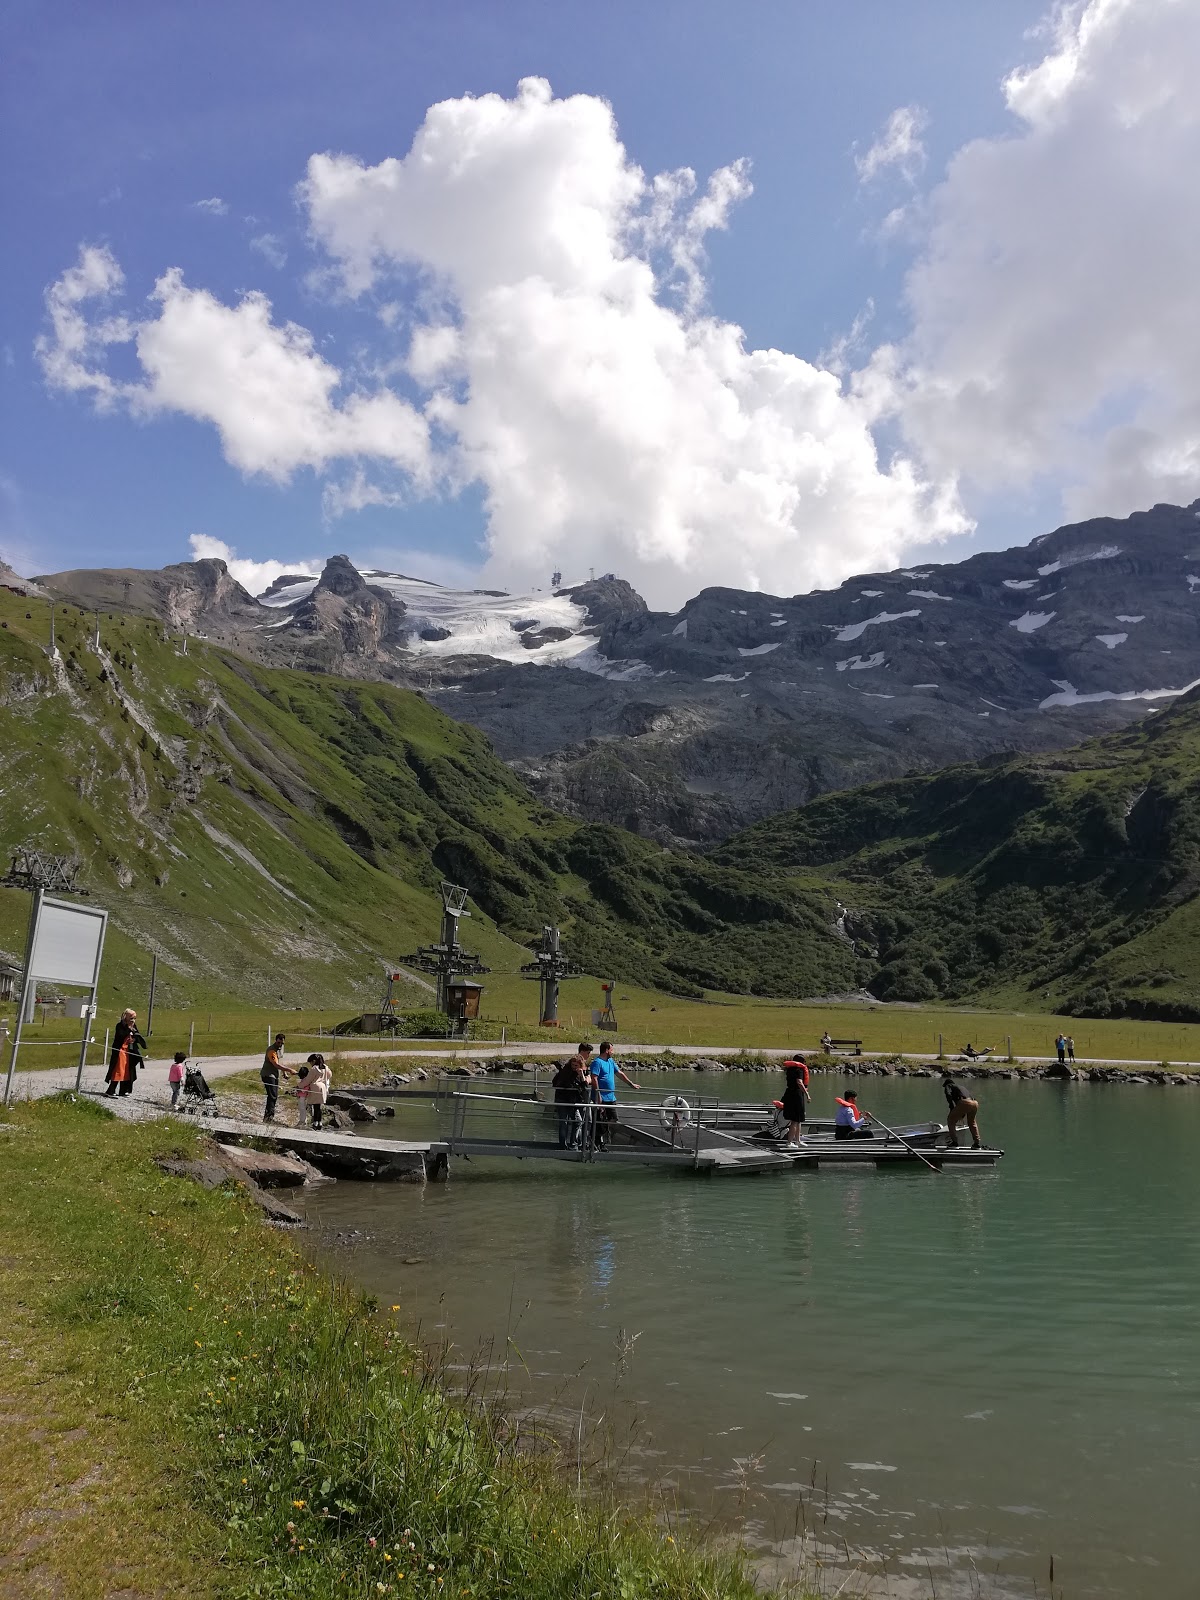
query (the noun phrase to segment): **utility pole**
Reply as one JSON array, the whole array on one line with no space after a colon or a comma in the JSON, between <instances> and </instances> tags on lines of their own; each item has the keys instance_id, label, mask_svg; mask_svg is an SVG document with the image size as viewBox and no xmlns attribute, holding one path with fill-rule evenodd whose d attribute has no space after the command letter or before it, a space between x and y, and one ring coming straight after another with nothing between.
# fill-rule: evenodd
<instances>
[{"instance_id":1,"label":"utility pole","mask_svg":"<svg viewBox=\"0 0 1200 1600\"><path fill-rule=\"evenodd\" d=\"M146 1035L148 1040L152 1033L156 984L157 978L158 956L155 952L152 956L152 967L147 1017Z\"/></svg>"}]
</instances>

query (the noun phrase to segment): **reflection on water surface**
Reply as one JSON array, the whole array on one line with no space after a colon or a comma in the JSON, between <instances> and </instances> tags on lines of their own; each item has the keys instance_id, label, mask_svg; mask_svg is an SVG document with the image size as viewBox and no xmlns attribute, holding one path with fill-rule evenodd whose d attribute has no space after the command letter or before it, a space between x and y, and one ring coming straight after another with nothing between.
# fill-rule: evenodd
<instances>
[{"instance_id":1,"label":"reflection on water surface","mask_svg":"<svg viewBox=\"0 0 1200 1600\"><path fill-rule=\"evenodd\" d=\"M997 1083L981 1088L985 1136L1009 1152L992 1172L852 1171L710 1179L532 1163L458 1162L447 1187L336 1185L305 1201L322 1240L349 1228L368 1235L342 1262L385 1303L400 1301L412 1326L504 1365L513 1404L546 1407L568 1431L583 1413L602 1419L629 1473L666 1485L683 1505L737 1527L771 1572L794 1570L798 1552L881 1572L872 1594L1047 1595L1050 1560L1066 1600L1192 1600L1200 1545L1193 1514L1200 1482L1200 1403L1196 1148L1200 1142L1200 1089ZM888 1080L861 1085L862 1101L888 1120L937 1115L937 1083ZM393 1132L413 1135L431 1110L406 1107ZM763 1080L738 1080L735 1092L750 1097ZM815 1112L834 1089L816 1082Z\"/></svg>"}]
</instances>

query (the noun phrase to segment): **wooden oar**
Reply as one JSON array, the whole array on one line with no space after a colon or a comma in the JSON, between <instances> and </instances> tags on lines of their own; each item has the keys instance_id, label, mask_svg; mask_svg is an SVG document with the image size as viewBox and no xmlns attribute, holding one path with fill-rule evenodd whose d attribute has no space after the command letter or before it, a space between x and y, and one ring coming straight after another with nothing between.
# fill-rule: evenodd
<instances>
[{"instance_id":1,"label":"wooden oar","mask_svg":"<svg viewBox=\"0 0 1200 1600\"><path fill-rule=\"evenodd\" d=\"M920 1160L933 1171L940 1174L943 1168L930 1161L916 1148L872 1113L864 1112L867 1117L878 1125L893 1138L897 1140L903 1147Z\"/></svg>"}]
</instances>

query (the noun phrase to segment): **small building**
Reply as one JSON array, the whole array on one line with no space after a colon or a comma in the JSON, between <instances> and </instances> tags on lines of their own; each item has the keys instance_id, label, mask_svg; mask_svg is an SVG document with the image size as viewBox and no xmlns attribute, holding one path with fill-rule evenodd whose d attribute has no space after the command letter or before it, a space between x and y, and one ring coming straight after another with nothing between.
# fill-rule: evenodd
<instances>
[{"instance_id":1,"label":"small building","mask_svg":"<svg viewBox=\"0 0 1200 1600\"><path fill-rule=\"evenodd\" d=\"M14 963L0 956L0 1003L15 1001L17 997L23 975L22 969Z\"/></svg>"},{"instance_id":2,"label":"small building","mask_svg":"<svg viewBox=\"0 0 1200 1600\"><path fill-rule=\"evenodd\" d=\"M483 985L463 979L449 979L446 984L446 1010L449 1017L457 1021L462 1022L479 1018L480 1001L483 990Z\"/></svg>"}]
</instances>

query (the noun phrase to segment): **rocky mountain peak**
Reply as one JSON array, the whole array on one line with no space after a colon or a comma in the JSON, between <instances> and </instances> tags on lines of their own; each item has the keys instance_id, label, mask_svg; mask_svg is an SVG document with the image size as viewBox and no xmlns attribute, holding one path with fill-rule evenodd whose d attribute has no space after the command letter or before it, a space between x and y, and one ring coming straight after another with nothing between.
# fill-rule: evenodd
<instances>
[{"instance_id":1,"label":"rocky mountain peak","mask_svg":"<svg viewBox=\"0 0 1200 1600\"><path fill-rule=\"evenodd\" d=\"M318 582L317 588L347 599L359 599L370 592L365 580L346 555L340 554L328 558Z\"/></svg>"}]
</instances>

